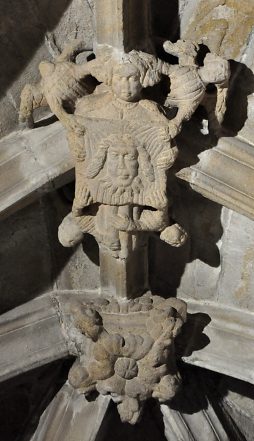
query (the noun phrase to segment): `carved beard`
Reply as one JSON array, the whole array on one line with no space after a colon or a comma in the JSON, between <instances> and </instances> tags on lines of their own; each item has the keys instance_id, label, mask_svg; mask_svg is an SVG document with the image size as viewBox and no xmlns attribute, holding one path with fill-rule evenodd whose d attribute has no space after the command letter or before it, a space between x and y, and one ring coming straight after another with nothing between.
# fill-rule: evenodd
<instances>
[{"instance_id":1,"label":"carved beard","mask_svg":"<svg viewBox=\"0 0 254 441\"><path fill-rule=\"evenodd\" d=\"M143 205L144 195L144 186L139 176L136 176L133 180L131 184L124 186L119 186L113 183L109 176L99 179L93 179L92 186L89 185L90 190L93 200L100 203L107 205L114 205L118 206L121 205L132 204Z\"/></svg>"}]
</instances>

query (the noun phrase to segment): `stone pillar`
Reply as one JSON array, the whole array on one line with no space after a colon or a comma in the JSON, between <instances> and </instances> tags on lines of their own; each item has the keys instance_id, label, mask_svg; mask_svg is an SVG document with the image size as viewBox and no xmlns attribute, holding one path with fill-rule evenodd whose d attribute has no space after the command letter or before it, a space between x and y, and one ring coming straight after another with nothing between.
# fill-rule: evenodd
<instances>
[{"instance_id":1,"label":"stone pillar","mask_svg":"<svg viewBox=\"0 0 254 441\"><path fill-rule=\"evenodd\" d=\"M141 244L141 241L139 237L122 232L122 239L124 239L126 244L126 249L122 251L122 255L117 258L113 257L106 248L100 245L100 276L101 294L124 299L134 298L144 293L148 288L148 269L147 246L147 241L145 237Z\"/></svg>"},{"instance_id":2,"label":"stone pillar","mask_svg":"<svg viewBox=\"0 0 254 441\"><path fill-rule=\"evenodd\" d=\"M151 47L150 38L150 0L122 0L97 0L95 8L96 24L96 39L95 46L97 55L107 47L111 50L119 50L117 51L127 52L133 49L147 50Z\"/></svg>"}]
</instances>

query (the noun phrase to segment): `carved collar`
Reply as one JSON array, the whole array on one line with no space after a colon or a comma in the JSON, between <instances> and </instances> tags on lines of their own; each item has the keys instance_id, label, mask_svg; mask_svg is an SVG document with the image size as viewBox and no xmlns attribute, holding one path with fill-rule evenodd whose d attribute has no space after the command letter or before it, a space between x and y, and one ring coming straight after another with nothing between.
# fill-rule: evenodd
<instances>
[{"instance_id":1,"label":"carved collar","mask_svg":"<svg viewBox=\"0 0 254 441\"><path fill-rule=\"evenodd\" d=\"M136 102L129 102L121 100L115 97L114 96L113 105L116 107L122 110L127 109L131 109L136 107L139 103L138 101Z\"/></svg>"}]
</instances>

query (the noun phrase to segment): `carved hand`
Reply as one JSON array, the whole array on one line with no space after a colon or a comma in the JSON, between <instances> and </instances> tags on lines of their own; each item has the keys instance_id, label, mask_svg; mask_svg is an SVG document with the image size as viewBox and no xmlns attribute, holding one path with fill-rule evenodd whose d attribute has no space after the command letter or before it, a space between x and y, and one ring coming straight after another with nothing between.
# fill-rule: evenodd
<instances>
[{"instance_id":1,"label":"carved hand","mask_svg":"<svg viewBox=\"0 0 254 441\"><path fill-rule=\"evenodd\" d=\"M129 217L125 216L115 215L111 220L112 225L118 230L126 231L129 230L129 231L134 229L134 224Z\"/></svg>"},{"instance_id":2,"label":"carved hand","mask_svg":"<svg viewBox=\"0 0 254 441\"><path fill-rule=\"evenodd\" d=\"M178 153L178 149L175 147L172 148L163 150L158 157L157 162L157 167L161 169L167 169L171 167L175 161L176 158Z\"/></svg>"},{"instance_id":3,"label":"carved hand","mask_svg":"<svg viewBox=\"0 0 254 441\"><path fill-rule=\"evenodd\" d=\"M181 130L182 122L181 123L177 122L179 123L174 122L174 120L170 120L172 121L169 121L168 126L169 135L170 139L174 139L178 134Z\"/></svg>"}]
</instances>

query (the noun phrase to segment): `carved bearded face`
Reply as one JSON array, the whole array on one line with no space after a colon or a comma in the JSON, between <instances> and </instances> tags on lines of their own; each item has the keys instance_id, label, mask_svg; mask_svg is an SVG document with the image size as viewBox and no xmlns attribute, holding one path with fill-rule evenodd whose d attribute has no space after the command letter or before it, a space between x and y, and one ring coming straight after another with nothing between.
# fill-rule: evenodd
<instances>
[{"instance_id":1,"label":"carved bearded face","mask_svg":"<svg viewBox=\"0 0 254 441\"><path fill-rule=\"evenodd\" d=\"M126 187L130 185L135 177L138 175L138 154L137 150L134 145L130 142L121 142L116 145L111 145L108 150L107 156L106 167L106 172L113 184L119 187Z\"/></svg>"},{"instance_id":2,"label":"carved bearded face","mask_svg":"<svg viewBox=\"0 0 254 441\"><path fill-rule=\"evenodd\" d=\"M119 65L115 68L113 72L112 83L112 90L115 96L119 98L124 101L131 102L135 101L139 99L142 88L140 81L140 74L137 68L130 63L123 63L125 64Z\"/></svg>"}]
</instances>

